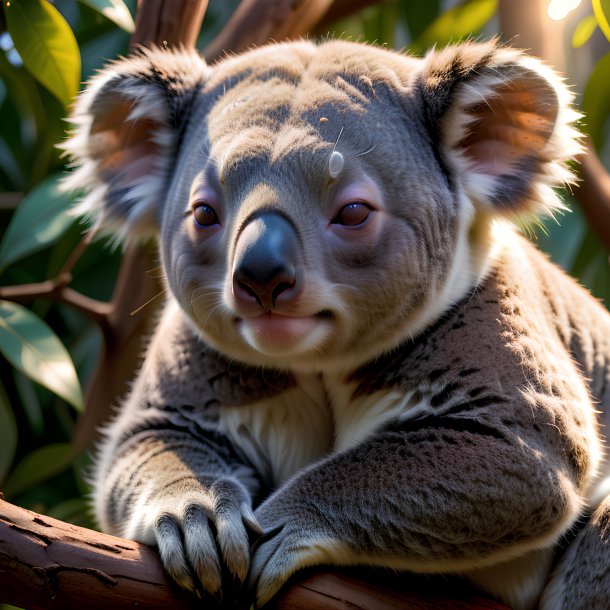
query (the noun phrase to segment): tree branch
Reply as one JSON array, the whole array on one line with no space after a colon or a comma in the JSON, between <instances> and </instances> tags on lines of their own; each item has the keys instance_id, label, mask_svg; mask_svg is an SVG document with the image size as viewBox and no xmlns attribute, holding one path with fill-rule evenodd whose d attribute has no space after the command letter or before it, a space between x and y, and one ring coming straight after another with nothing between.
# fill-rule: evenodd
<instances>
[{"instance_id":1,"label":"tree branch","mask_svg":"<svg viewBox=\"0 0 610 610\"><path fill-rule=\"evenodd\" d=\"M184 591L168 580L157 553L145 545L68 524L15 506L0 499L0 573L2 577L0 601L32 610L81 610L84 606L89 610L134 610L132 608L190 610L202 607L202 601ZM306 573L295 580L268 606L269 610L342 610L346 608L376 610L508 610L505 606L482 597L462 586L445 580L442 595L434 579L422 584L422 580L404 575L383 574L377 571L358 572L351 569L346 573L339 570L322 569Z\"/></svg>"},{"instance_id":2,"label":"tree branch","mask_svg":"<svg viewBox=\"0 0 610 610\"><path fill-rule=\"evenodd\" d=\"M155 45L170 47L182 46L194 49L209 0L138 0L135 31L131 41L131 46L140 45L146 46Z\"/></svg>"},{"instance_id":3,"label":"tree branch","mask_svg":"<svg viewBox=\"0 0 610 610\"><path fill-rule=\"evenodd\" d=\"M598 236L606 248L610 251L610 175L600 160L591 141L587 139L585 153L579 157L580 164L578 171L580 181L573 189L573 193L588 221L589 225Z\"/></svg>"},{"instance_id":4,"label":"tree branch","mask_svg":"<svg viewBox=\"0 0 610 610\"><path fill-rule=\"evenodd\" d=\"M68 287L68 285L72 280L72 270L93 238L93 233L88 233L70 254L55 278L41 282L0 287L0 298L21 303L29 303L33 300L41 298L64 302L79 310L93 321L99 324L103 332L108 328L108 318L113 309L111 304L96 300L86 296Z\"/></svg>"},{"instance_id":5,"label":"tree branch","mask_svg":"<svg viewBox=\"0 0 610 610\"><path fill-rule=\"evenodd\" d=\"M174 608L178 610L193 609L197 607L196 599L170 585L156 553L151 549L136 543L78 527L22 509L0 500L0 571L2 578L0 601L33 610L47 610L52 607L67 610L79 610L85 607L91 610L118 610L137 607L150 608Z\"/></svg>"},{"instance_id":6,"label":"tree branch","mask_svg":"<svg viewBox=\"0 0 610 610\"><path fill-rule=\"evenodd\" d=\"M327 12L334 0L272 0L268 1L254 0L242 0L237 9L223 29L205 50L204 54L207 60L214 60L227 51L236 52L242 51L251 46L264 44L272 39L278 41L301 36L312 30Z\"/></svg>"}]
</instances>

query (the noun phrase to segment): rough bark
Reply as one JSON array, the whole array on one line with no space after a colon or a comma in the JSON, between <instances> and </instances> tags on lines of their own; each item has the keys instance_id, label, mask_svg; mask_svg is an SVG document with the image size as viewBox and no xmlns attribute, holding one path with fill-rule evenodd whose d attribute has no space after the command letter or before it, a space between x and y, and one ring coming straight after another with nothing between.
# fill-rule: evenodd
<instances>
[{"instance_id":1,"label":"rough bark","mask_svg":"<svg viewBox=\"0 0 610 610\"><path fill-rule=\"evenodd\" d=\"M18 507L0 500L0 601L31 610L80 610L84 608L91 610L155 609L192 610L203 606L211 608L211 602L205 603L172 584L166 576L156 552L141 544L68 524ZM399 584L395 575L358 574L359 578L337 571L323 570L301 576L268 606L269 610L342 610L346 608L373 610L509 610L500 604L483 598L458 586L452 591L444 587L442 595L429 584L423 589L420 582L404 577Z\"/></svg>"},{"instance_id":2,"label":"rough bark","mask_svg":"<svg viewBox=\"0 0 610 610\"><path fill-rule=\"evenodd\" d=\"M228 50L232 52L239 52L250 46L263 44L271 39L278 41L301 36L311 31L314 27L326 14L333 3L333 0L270 0L263 2L259 0L242 0L237 9L223 29L205 50L204 54L209 61L218 57Z\"/></svg>"}]
</instances>

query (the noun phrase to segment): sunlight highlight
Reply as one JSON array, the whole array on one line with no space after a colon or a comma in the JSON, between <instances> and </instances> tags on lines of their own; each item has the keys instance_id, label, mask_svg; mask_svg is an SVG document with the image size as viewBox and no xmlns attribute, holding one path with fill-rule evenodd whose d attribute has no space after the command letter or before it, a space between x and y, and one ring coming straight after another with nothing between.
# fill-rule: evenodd
<instances>
[{"instance_id":1,"label":"sunlight highlight","mask_svg":"<svg viewBox=\"0 0 610 610\"><path fill-rule=\"evenodd\" d=\"M578 8L581 3L581 0L550 0L547 11L548 16L552 19L558 21L563 19L571 12Z\"/></svg>"}]
</instances>

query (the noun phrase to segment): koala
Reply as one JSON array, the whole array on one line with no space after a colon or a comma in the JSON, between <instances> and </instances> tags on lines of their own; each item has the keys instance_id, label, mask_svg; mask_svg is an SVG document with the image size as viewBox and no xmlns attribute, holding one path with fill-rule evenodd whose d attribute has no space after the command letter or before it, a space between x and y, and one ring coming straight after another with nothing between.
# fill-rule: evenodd
<instances>
[{"instance_id":1,"label":"koala","mask_svg":"<svg viewBox=\"0 0 610 610\"><path fill-rule=\"evenodd\" d=\"M546 258L514 228L516 222L563 208L553 188L573 180L568 163L581 149L571 93L555 73L538 60L494 42L466 42L417 57L347 41L298 41L265 46L207 65L195 51L142 50L113 63L95 76L74 106L72 133L65 146L75 162L65 187L87 190L76 211L124 244L156 235L168 296L137 375L98 448L93 483L94 508L102 530L156 546L167 572L181 587L228 602L235 587L263 606L298 571L311 565L376 566L399 571L461 575L515 610L603 609L610 598L610 471L605 437L610 399L610 316L599 302Z\"/></svg>"}]
</instances>

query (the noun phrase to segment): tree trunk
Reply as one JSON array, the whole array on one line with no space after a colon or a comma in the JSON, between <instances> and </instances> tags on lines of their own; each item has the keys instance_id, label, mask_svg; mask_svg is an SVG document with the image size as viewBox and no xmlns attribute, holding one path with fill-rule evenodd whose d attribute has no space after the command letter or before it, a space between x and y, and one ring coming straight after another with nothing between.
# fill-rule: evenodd
<instances>
[{"instance_id":1,"label":"tree trunk","mask_svg":"<svg viewBox=\"0 0 610 610\"><path fill-rule=\"evenodd\" d=\"M171 583L165 574L158 555L153 549L141 544L72 525L20 508L0 500L0 601L31 610L47 610L55 608L63 610L100 610L155 609L192 610L202 607L202 601ZM498 603L487 600L446 579L440 588L437 581L423 582L415 577L392 575L370 571L318 569L296 579L268 606L269 610L342 610L346 608L369 610L509 610ZM205 600L206 608L213 608L213 600Z\"/></svg>"}]
</instances>

